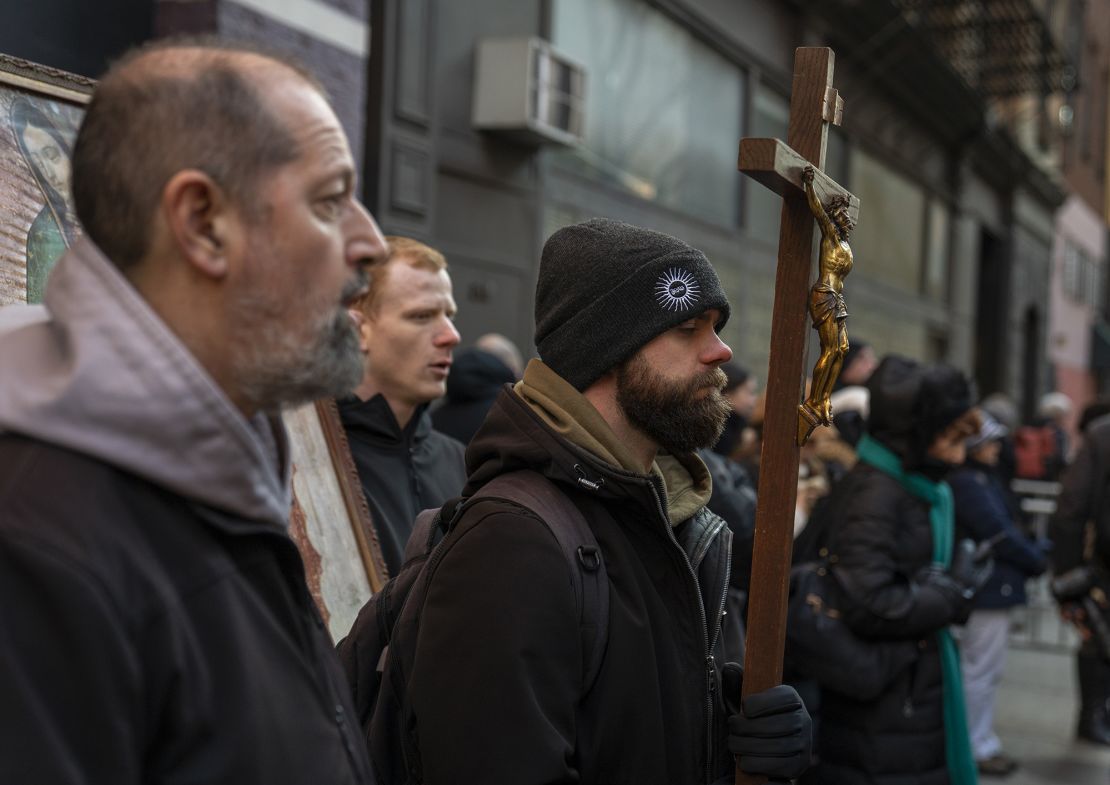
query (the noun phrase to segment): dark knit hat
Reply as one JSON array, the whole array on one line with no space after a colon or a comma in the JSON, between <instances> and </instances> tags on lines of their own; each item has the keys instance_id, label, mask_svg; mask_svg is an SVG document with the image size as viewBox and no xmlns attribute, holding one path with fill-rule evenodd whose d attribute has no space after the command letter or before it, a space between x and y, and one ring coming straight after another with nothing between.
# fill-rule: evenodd
<instances>
[{"instance_id":1,"label":"dark knit hat","mask_svg":"<svg viewBox=\"0 0 1110 785\"><path fill-rule=\"evenodd\" d=\"M970 382L959 370L941 363L925 365L899 355L888 355L882 361L867 383L870 394L870 411L867 428L869 433L903 458L905 468L912 470L924 461L929 446L944 429L973 407L974 395Z\"/></svg>"},{"instance_id":2,"label":"dark knit hat","mask_svg":"<svg viewBox=\"0 0 1110 785\"><path fill-rule=\"evenodd\" d=\"M729 304L716 273L704 254L675 237L615 221L595 219L558 230L546 241L542 254L536 293L535 340L540 359L577 389L582 391L664 331L713 308L719 309L718 332L731 314Z\"/></svg>"}]
</instances>

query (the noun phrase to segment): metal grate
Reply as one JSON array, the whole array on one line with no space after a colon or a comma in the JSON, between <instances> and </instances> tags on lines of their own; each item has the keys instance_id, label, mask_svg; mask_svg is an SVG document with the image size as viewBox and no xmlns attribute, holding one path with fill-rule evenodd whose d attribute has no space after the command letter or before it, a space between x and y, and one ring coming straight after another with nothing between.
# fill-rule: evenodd
<instances>
[{"instance_id":1,"label":"metal grate","mask_svg":"<svg viewBox=\"0 0 1110 785\"><path fill-rule=\"evenodd\" d=\"M926 35L941 57L946 60L968 85L985 97L1002 98L1025 94L1046 94L1069 91L1075 88L1076 70L1066 54L1067 37L1070 33L1070 3L1060 4L1049 2L1044 10L1032 0L894 0L909 24Z\"/></svg>"}]
</instances>

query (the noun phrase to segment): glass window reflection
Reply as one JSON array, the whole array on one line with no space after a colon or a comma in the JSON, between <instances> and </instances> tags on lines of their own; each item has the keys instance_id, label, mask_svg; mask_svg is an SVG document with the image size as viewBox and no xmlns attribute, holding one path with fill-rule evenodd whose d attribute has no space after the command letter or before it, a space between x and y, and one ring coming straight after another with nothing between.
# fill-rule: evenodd
<instances>
[{"instance_id":1,"label":"glass window reflection","mask_svg":"<svg viewBox=\"0 0 1110 785\"><path fill-rule=\"evenodd\" d=\"M639 0L556 0L553 17L553 43L569 57L584 64L587 70L585 140L581 148L555 154L561 164L634 194L718 224L734 225L737 221L738 181L736 155L741 126L744 73L674 21Z\"/></svg>"}]
</instances>

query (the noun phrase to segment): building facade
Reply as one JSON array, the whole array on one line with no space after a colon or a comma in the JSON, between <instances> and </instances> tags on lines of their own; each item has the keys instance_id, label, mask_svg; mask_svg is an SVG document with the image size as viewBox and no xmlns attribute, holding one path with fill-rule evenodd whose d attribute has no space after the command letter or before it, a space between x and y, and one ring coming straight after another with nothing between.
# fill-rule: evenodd
<instances>
[{"instance_id":1,"label":"building facade","mask_svg":"<svg viewBox=\"0 0 1110 785\"><path fill-rule=\"evenodd\" d=\"M765 375L769 344L780 201L735 171L737 141L743 136L785 136L794 47L831 44L838 54L835 83L846 100L844 125L830 134L826 171L861 198L861 217L852 241L857 265L848 282L850 332L879 349L929 360L947 359L974 374L983 393L1005 391L1027 408L1054 383L1047 353L1053 216L1064 194L996 116L998 83L973 84L950 64L952 54L936 31L951 29L910 2L774 2L763 0L591 0L425 2L378 5L371 48L394 53L377 72L380 134L376 211L388 228L418 233L447 252L455 277L464 339L494 328L531 347L531 292L543 239L560 225L594 216L617 218L675 233L706 251L719 269L735 310L725 335L742 363ZM511 135L474 127L475 55L485 39L531 38L546 40L585 71L582 144L570 147L523 142ZM408 68L435 76L407 82L430 106L419 123L400 107ZM1016 49L997 65L1017 84L1024 76ZM1057 64L1040 74L1056 88L1062 68ZM1059 37L1063 25L1042 22L1042 34Z\"/></svg>"},{"instance_id":2,"label":"building facade","mask_svg":"<svg viewBox=\"0 0 1110 785\"><path fill-rule=\"evenodd\" d=\"M870 0L341 0L111 0L137 19L130 37L206 31L288 49L315 68L329 88L363 165L363 196L387 232L415 236L443 250L450 261L464 343L494 329L532 351L532 294L543 240L559 226L600 215L672 232L702 249L714 260L734 307L724 334L741 362L766 378L780 199L735 171L741 136L786 136L793 51L797 46L830 45L837 53L835 84L845 99L844 124L830 133L825 171L861 198L860 219L852 240L857 265L847 283L850 334L888 352L955 363L976 377L981 393L1006 392L1029 411L1040 394L1054 387L1065 359L1055 352L1053 266L1062 181L1052 176L1059 109L1075 76L1072 47L1081 0ZM569 146L524 126L494 128L477 120L476 103L523 85L517 99L530 112L573 123L582 141ZM490 41L524 42L517 50L528 54L481 71L478 54ZM16 45L12 37L0 39L0 49L58 66L59 47ZM573 73L562 85L563 71L538 64L548 46ZM115 53L92 41L85 61L97 64ZM1039 132L1032 146L1022 139L1032 126ZM516 79L527 72L543 84Z\"/></svg>"},{"instance_id":3,"label":"building facade","mask_svg":"<svg viewBox=\"0 0 1110 785\"><path fill-rule=\"evenodd\" d=\"M1052 287L1052 310L1049 351L1054 370L1056 387L1074 400L1073 425L1085 405L1110 391L1110 316L1108 312L1108 271L1110 267L1110 179L1107 175L1107 164L1110 159L1110 0L1088 0L1085 9L1085 22L1078 40L1078 81L1068 100L1066 112L1068 131L1061 144L1059 164L1070 194L1057 216Z\"/></svg>"}]
</instances>

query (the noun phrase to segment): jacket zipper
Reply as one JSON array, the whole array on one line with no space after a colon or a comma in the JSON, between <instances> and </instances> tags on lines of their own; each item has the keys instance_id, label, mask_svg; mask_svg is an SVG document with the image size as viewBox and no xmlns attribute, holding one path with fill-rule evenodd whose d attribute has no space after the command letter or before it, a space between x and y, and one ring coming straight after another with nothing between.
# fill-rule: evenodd
<instances>
[{"instance_id":1,"label":"jacket zipper","mask_svg":"<svg viewBox=\"0 0 1110 785\"><path fill-rule=\"evenodd\" d=\"M408 447L408 465L410 484L414 498L417 502L416 507L417 513L422 509L421 496L421 490L419 478L415 468L415 462L416 446L410 443Z\"/></svg>"},{"instance_id":2,"label":"jacket zipper","mask_svg":"<svg viewBox=\"0 0 1110 785\"><path fill-rule=\"evenodd\" d=\"M323 702L325 711L331 714L334 725L346 752L351 775L354 782L365 783L373 774L360 765L358 752L353 741L353 730L345 715L340 695L345 686L337 684L317 648L320 642L316 637L322 635L326 639L329 634L307 586L303 559L295 544L287 535L279 534L268 527L255 527L240 530L232 529L224 523L222 516L215 519L204 515L205 507L197 505L194 509L206 523L213 526L222 533L237 537L253 537L264 543L278 561L284 588L290 590L294 598L296 622L299 626L296 646L305 664L313 674L312 685Z\"/></svg>"},{"instance_id":3,"label":"jacket zipper","mask_svg":"<svg viewBox=\"0 0 1110 785\"><path fill-rule=\"evenodd\" d=\"M696 604L703 636L703 644L706 657L707 680L706 685L706 745L705 782L710 783L713 778L713 718L714 712L713 699L716 683L715 663L710 642L707 619L701 599L701 593L695 573L687 555L675 537L657 488L655 482L649 481L656 506L669 538L681 555L698 596Z\"/></svg>"},{"instance_id":4,"label":"jacket zipper","mask_svg":"<svg viewBox=\"0 0 1110 785\"><path fill-rule=\"evenodd\" d=\"M351 772L358 782L365 782L365 772L359 764L359 758L352 740L352 729L347 721L339 694L342 685L336 685L326 665L321 661L310 634L306 654L311 657L312 665L318 676L322 677L323 685L318 678L317 683L325 693L325 698L332 707L335 727L346 752ZM298 592L301 598L302 612L310 616L312 622L317 629L317 634L328 635L327 630L304 581L297 582Z\"/></svg>"},{"instance_id":5,"label":"jacket zipper","mask_svg":"<svg viewBox=\"0 0 1110 785\"><path fill-rule=\"evenodd\" d=\"M725 562L725 573L722 591L716 619L716 625L715 630L710 642L710 652L715 647L721 633L723 626L723 621L728 589L731 578L731 557ZM727 526L727 523L723 525Z\"/></svg>"}]
</instances>

